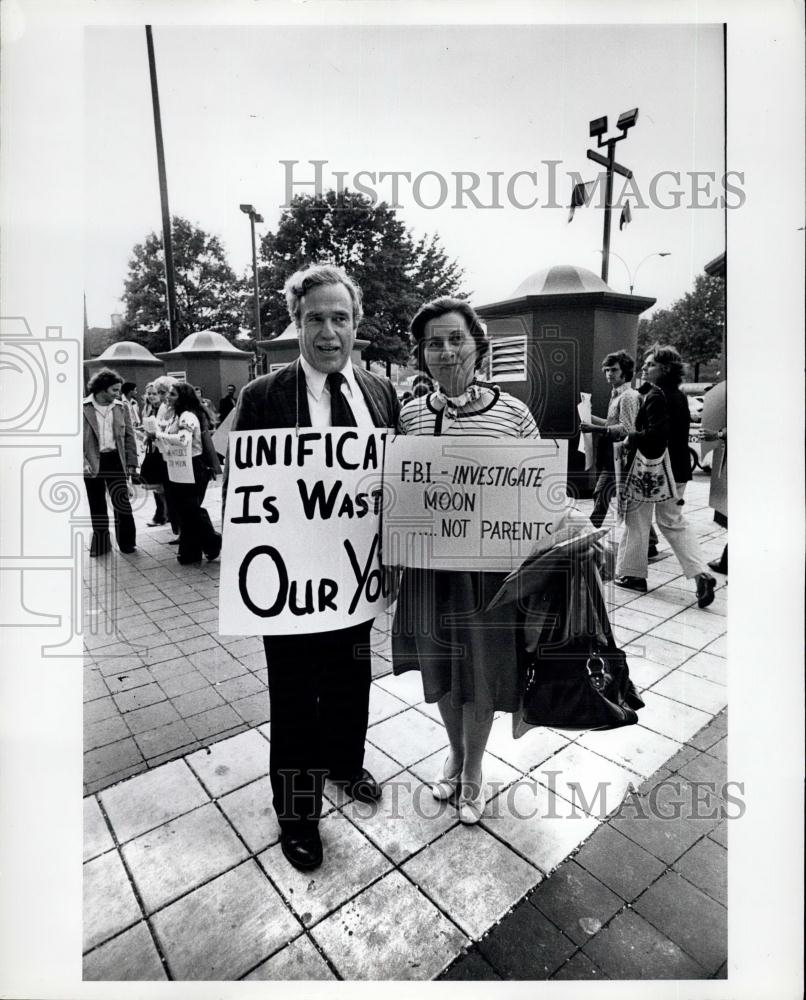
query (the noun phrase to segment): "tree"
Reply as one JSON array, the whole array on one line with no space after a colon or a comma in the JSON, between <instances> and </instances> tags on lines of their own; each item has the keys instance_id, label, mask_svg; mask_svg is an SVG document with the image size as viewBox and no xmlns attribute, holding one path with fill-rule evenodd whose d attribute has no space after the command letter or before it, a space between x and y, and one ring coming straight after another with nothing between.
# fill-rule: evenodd
<instances>
[{"instance_id":1,"label":"tree","mask_svg":"<svg viewBox=\"0 0 806 1000\"><path fill-rule=\"evenodd\" d=\"M208 234L185 219L174 215L172 222L173 251L178 322L177 343L190 333L211 328L233 340L242 323L241 284L228 263L219 237ZM124 285L125 316L123 326L116 339L131 339L144 344L152 351L169 350L169 328L162 238L152 231L142 243L134 246L129 264L129 272Z\"/></svg>"},{"instance_id":2,"label":"tree","mask_svg":"<svg viewBox=\"0 0 806 1000\"><path fill-rule=\"evenodd\" d=\"M261 240L259 278L261 289L261 320L267 336L280 333L290 322L282 291L285 281L297 270L316 261L340 264L362 288L364 316L358 335L372 342L363 355L367 361L395 362L404 364L409 355L408 324L421 303L437 295L461 295L462 269L447 257L436 235L416 240L386 203L375 204L367 198L349 190L330 191L321 196L298 195L279 220L276 233L266 233Z\"/></svg>"},{"instance_id":3,"label":"tree","mask_svg":"<svg viewBox=\"0 0 806 1000\"><path fill-rule=\"evenodd\" d=\"M638 330L638 349L641 354L653 343L671 344L676 347L686 362L693 367L693 381L699 381L699 368L720 356L725 319L725 283L723 278L700 274L696 279L692 290L666 310L658 310L649 320L640 320Z\"/></svg>"}]
</instances>

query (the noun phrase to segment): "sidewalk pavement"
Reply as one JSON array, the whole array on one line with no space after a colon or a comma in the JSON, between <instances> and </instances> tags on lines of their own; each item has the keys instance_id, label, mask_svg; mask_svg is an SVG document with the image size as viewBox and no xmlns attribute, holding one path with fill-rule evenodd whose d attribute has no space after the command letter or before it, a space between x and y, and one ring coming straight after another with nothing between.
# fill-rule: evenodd
<instances>
[{"instance_id":1,"label":"sidewalk pavement","mask_svg":"<svg viewBox=\"0 0 806 1000\"><path fill-rule=\"evenodd\" d=\"M626 648L632 676L646 703L637 726L611 732L574 734L538 728L513 741L508 715L496 719L485 760L489 802L479 827L463 827L451 805L436 803L424 785L439 773L447 744L435 706L424 703L418 675L391 675L388 615L378 619L373 634L373 674L366 765L386 787L376 808L352 802L328 783L321 830L326 851L323 867L305 875L288 866L280 851L267 774L271 729L261 640L217 636L217 564L179 568L169 529L145 527L151 500L138 513L138 552L85 562L85 739L84 974L86 979L468 979L707 978L726 974L726 815L736 815L726 795L726 601L723 576L712 607L700 610L673 557L651 564L647 596L609 587L607 596L619 644ZM687 491L687 511L709 559L718 556L726 539L707 506L708 481L698 476ZM220 495L213 490L207 507L215 519Z\"/></svg>"}]
</instances>

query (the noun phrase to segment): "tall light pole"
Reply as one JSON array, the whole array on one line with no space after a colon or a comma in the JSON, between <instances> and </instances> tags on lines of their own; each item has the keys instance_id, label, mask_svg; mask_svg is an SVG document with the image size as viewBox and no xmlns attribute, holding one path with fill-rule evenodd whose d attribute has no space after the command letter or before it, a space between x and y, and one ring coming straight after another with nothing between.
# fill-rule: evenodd
<instances>
[{"instance_id":1,"label":"tall light pole","mask_svg":"<svg viewBox=\"0 0 806 1000\"><path fill-rule=\"evenodd\" d=\"M629 287L629 291L632 296L639 269L646 261L655 256L662 257L668 257L672 253L667 251L650 253L640 261L632 273L630 269L623 257L610 249L610 255L617 258L623 264L628 275ZM595 251L601 254L602 250Z\"/></svg>"},{"instance_id":2,"label":"tall light pole","mask_svg":"<svg viewBox=\"0 0 806 1000\"><path fill-rule=\"evenodd\" d=\"M159 98L156 66L151 25L145 25L152 100L162 218L164 259L166 278L167 306L169 325L169 349L173 349L178 336L178 314L176 302L175 281L170 214Z\"/></svg>"},{"instance_id":3,"label":"tall light pole","mask_svg":"<svg viewBox=\"0 0 806 1000\"><path fill-rule=\"evenodd\" d=\"M636 124L639 110L635 108L620 114L616 126L622 133L618 136L607 139L603 138L608 129L607 117L604 116L591 121L589 127L590 138L596 138L599 149L606 146L607 152L606 156L592 150L587 150L587 157L606 168L606 189L601 278L607 283L609 265L612 197L613 189L613 172L618 173L630 180L633 175L631 170L616 162L615 157L615 145L626 137L628 130Z\"/></svg>"},{"instance_id":4,"label":"tall light pole","mask_svg":"<svg viewBox=\"0 0 806 1000\"><path fill-rule=\"evenodd\" d=\"M255 339L257 343L261 338L260 309L256 253L255 226L256 222L263 223L264 219L255 209L251 204L240 204L240 210L249 216L250 222L253 271L254 302L255 322Z\"/></svg>"}]
</instances>

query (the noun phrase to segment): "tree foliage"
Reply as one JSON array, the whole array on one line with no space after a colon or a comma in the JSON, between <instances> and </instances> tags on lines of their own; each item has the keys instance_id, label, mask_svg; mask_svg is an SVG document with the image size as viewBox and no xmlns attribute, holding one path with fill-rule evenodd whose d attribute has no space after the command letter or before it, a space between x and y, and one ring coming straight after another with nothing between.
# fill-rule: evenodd
<instances>
[{"instance_id":1,"label":"tree foliage","mask_svg":"<svg viewBox=\"0 0 806 1000\"><path fill-rule=\"evenodd\" d=\"M211 328L232 340L239 330L242 320L243 286L227 262L223 247L218 237L207 233L183 218L174 215L172 222L172 238L178 320L176 347L187 334ZM135 340L153 351L169 350L169 326L162 236L153 232L133 248L124 289L125 318L117 339Z\"/></svg>"},{"instance_id":2,"label":"tree foliage","mask_svg":"<svg viewBox=\"0 0 806 1000\"><path fill-rule=\"evenodd\" d=\"M700 274L695 280L693 289L667 309L657 310L650 319L640 319L638 329L638 352L642 355L652 343L670 344L677 348L685 361L693 368L695 382L699 380L699 367L716 359L720 356L725 318L725 282L723 278Z\"/></svg>"},{"instance_id":3,"label":"tree foliage","mask_svg":"<svg viewBox=\"0 0 806 1000\"><path fill-rule=\"evenodd\" d=\"M408 324L422 302L437 295L461 295L462 269L447 256L436 235L415 239L386 203L375 203L363 196L345 189L341 192L329 191L321 196L299 195L280 218L276 232L263 235L260 250L261 321L265 336L278 335L290 323L282 291L286 279L297 270L312 263L325 262L342 265L363 291L364 317L358 335L372 342L363 355L368 360L404 363L409 356Z\"/></svg>"}]
</instances>

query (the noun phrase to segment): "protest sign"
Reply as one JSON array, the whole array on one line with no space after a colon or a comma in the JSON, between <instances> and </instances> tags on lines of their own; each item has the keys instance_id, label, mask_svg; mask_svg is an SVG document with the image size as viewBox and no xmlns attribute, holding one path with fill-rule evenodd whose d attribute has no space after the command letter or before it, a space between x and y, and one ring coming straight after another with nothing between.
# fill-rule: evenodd
<instances>
[{"instance_id":1,"label":"protest sign","mask_svg":"<svg viewBox=\"0 0 806 1000\"><path fill-rule=\"evenodd\" d=\"M344 628L372 619L390 604L389 574L380 565L381 476L386 431L290 430L236 432L230 436L228 486L224 518L218 630L223 634L304 634Z\"/></svg>"},{"instance_id":2,"label":"protest sign","mask_svg":"<svg viewBox=\"0 0 806 1000\"><path fill-rule=\"evenodd\" d=\"M389 565L451 570L511 571L538 548L551 544L551 533L566 509L567 442L548 439L496 439L400 437L388 442L384 470L384 531L383 560Z\"/></svg>"},{"instance_id":3,"label":"protest sign","mask_svg":"<svg viewBox=\"0 0 806 1000\"><path fill-rule=\"evenodd\" d=\"M594 464L594 448L593 435L589 432L580 432L578 444L578 451L585 455L585 469L588 470L592 469ZM581 422L590 424L592 419L591 398L591 393L584 392L580 392L580 401L577 405L578 414Z\"/></svg>"},{"instance_id":4,"label":"protest sign","mask_svg":"<svg viewBox=\"0 0 806 1000\"><path fill-rule=\"evenodd\" d=\"M163 440L160 445L166 464L170 481L179 484L189 484L194 482L194 474L191 455L192 443L189 439L186 444L177 443L171 445Z\"/></svg>"}]
</instances>

